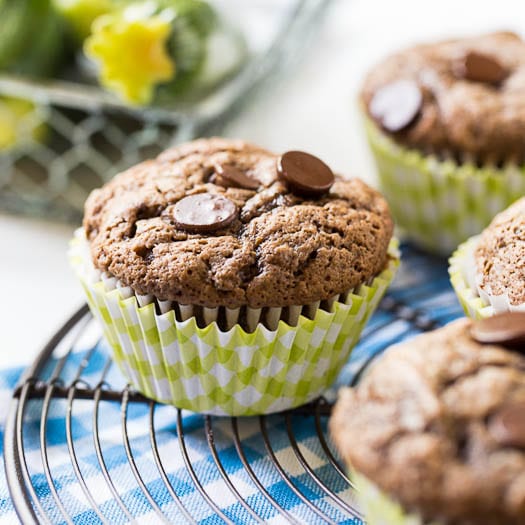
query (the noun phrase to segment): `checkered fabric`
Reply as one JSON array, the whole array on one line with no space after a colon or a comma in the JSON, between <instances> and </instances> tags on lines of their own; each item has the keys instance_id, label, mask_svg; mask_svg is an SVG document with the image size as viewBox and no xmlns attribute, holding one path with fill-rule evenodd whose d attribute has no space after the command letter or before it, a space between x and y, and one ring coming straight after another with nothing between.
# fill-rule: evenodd
<instances>
[{"instance_id":1,"label":"checkered fabric","mask_svg":"<svg viewBox=\"0 0 525 525\"><path fill-rule=\"evenodd\" d=\"M449 284L446 260L426 256L412 249L404 248L404 261L388 296L419 310L418 316L401 307L389 308L387 303L377 311L363 331L362 338L338 379L338 384L347 384L369 359L391 344L413 336L433 324L442 325L461 315L461 308ZM101 447L111 479L115 482L117 492L131 515L141 524L161 522L131 473L122 438L120 403L106 401L101 403L99 417ZM155 412L155 427L160 456L168 478L183 505L200 525L224 523L219 514L201 496L184 463L177 434L175 408L159 405ZM74 523L89 524L100 522L83 493L73 470L66 442L65 401L56 400L51 403L48 423L47 440L51 470L58 495ZM214 462L207 442L203 416L183 411L182 423L188 455L198 480L220 512L235 523L255 523L254 519L233 495L224 482ZM302 523L320 523L321 519L286 485L266 451L258 418L241 418L239 422L240 437L248 462L263 486L285 511ZM93 443L93 402L76 400L72 412L72 432L80 470L101 512L110 523L123 524L129 521L110 491L99 466ZM335 522L358 525L360 520L348 517L306 472L293 451L284 416L277 414L266 418L269 439L276 457L292 483L315 505ZM148 407L141 403L129 404L127 427L133 456L151 496L171 523L183 523L184 519L179 508L168 492L160 476L152 454L148 429ZM259 490L247 474L233 445L231 418L212 417L215 445L224 469L232 483L252 510L268 523L287 523L286 518ZM349 501L353 492L331 466L318 438L313 418L297 415L293 419L293 430L300 449L316 475L331 491ZM45 477L40 456L39 433L41 400L30 403L24 428L28 467L40 501L53 523L64 523L64 519L56 505ZM96 385L108 360L108 349L100 342L90 357L82 378L90 384ZM0 375L0 420L4 421L11 391L21 370L4 370ZM17 523L1 467L0 472L0 524ZM87 351L81 340L66 364L61 376L67 385L72 380ZM106 381L114 388L122 388L124 381L116 366L111 368ZM50 362L42 378L49 377L56 362ZM333 399L335 389L326 394ZM325 432L327 420L322 418Z\"/></svg>"},{"instance_id":2,"label":"checkered fabric","mask_svg":"<svg viewBox=\"0 0 525 525\"><path fill-rule=\"evenodd\" d=\"M472 162L466 162L460 165L451 160L442 161L433 155L425 156L414 150L407 150L397 145L378 129L373 123L366 119L365 123L369 141L376 163L382 191L387 198L397 224L402 227L407 235L417 243L436 253L448 255L462 242L483 230L497 213L525 194L525 167L510 163L500 168L493 166L479 168Z\"/></svg>"}]
</instances>

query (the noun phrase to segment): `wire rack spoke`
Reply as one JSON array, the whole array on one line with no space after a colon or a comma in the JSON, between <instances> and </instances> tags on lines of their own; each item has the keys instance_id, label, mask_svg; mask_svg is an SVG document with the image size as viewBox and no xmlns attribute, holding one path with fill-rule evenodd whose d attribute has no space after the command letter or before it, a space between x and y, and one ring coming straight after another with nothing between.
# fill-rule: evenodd
<instances>
[{"instance_id":1,"label":"wire rack spoke","mask_svg":"<svg viewBox=\"0 0 525 525\"><path fill-rule=\"evenodd\" d=\"M75 475L83 493L87 499L91 507L104 525L109 523L101 511L86 483L84 477L81 472L75 448L72 430L72 421L73 405L76 397L78 377L77 379L70 388L67 400L66 421L66 437L68 450Z\"/></svg>"},{"instance_id":2,"label":"wire rack spoke","mask_svg":"<svg viewBox=\"0 0 525 525\"><path fill-rule=\"evenodd\" d=\"M182 419L182 413L180 409L176 409L176 422L179 446L187 470L194 485L202 497L215 513L225 522L232 525L234 523L218 506L204 489L192 465L186 445Z\"/></svg>"},{"instance_id":3,"label":"wire rack spoke","mask_svg":"<svg viewBox=\"0 0 525 525\"><path fill-rule=\"evenodd\" d=\"M118 505L128 520L132 523L137 523L134 517L125 505L116 488L110 473L108 469L103 455L99 430L99 417L101 397L105 384L105 378L111 365L111 360L108 359L104 368L101 381L95 389L94 394L93 421L93 440L97 458L101 471L109 489Z\"/></svg>"},{"instance_id":4,"label":"wire rack spoke","mask_svg":"<svg viewBox=\"0 0 525 525\"><path fill-rule=\"evenodd\" d=\"M324 513L307 498L294 484L277 458L273 450L268 433L266 418L264 415L259 418L261 433L266 450L274 466L285 483L298 498L315 514L324 522L333 525L337 523Z\"/></svg>"},{"instance_id":5,"label":"wire rack spoke","mask_svg":"<svg viewBox=\"0 0 525 525\"><path fill-rule=\"evenodd\" d=\"M149 419L149 429L150 443L155 463L160 474L163 482L180 511L188 523L192 524L197 523L195 520L184 506L169 480L166 471L164 467L159 453L155 429L154 418L156 403L154 402L150 402Z\"/></svg>"},{"instance_id":6,"label":"wire rack spoke","mask_svg":"<svg viewBox=\"0 0 525 525\"><path fill-rule=\"evenodd\" d=\"M298 520L281 506L269 493L255 473L250 464L243 450L239 433L238 424L238 418L232 418L231 421L232 429L234 437L234 444L236 451L243 466L248 475L264 497L271 503L273 507L279 511L281 515L291 523L300 524Z\"/></svg>"},{"instance_id":7,"label":"wire rack spoke","mask_svg":"<svg viewBox=\"0 0 525 525\"><path fill-rule=\"evenodd\" d=\"M257 523L265 523L245 501L233 484L225 470L221 462L215 446L212 424L210 416L205 416L205 427L207 440L210 451L216 466L223 480L230 491L241 505L251 516Z\"/></svg>"},{"instance_id":8,"label":"wire rack spoke","mask_svg":"<svg viewBox=\"0 0 525 525\"><path fill-rule=\"evenodd\" d=\"M51 493L57 507L64 519L69 525L73 525L73 522L66 509L61 499L58 494L54 479L52 475L49 462L47 440L47 425L50 407L52 399L54 387L52 382L48 387L42 406L40 433L40 447L41 459L43 464L45 476Z\"/></svg>"},{"instance_id":9,"label":"wire rack spoke","mask_svg":"<svg viewBox=\"0 0 525 525\"><path fill-rule=\"evenodd\" d=\"M359 512L350 505L337 496L333 491L329 489L326 485L318 476L313 469L308 463L305 457L301 451L293 430L292 417L293 417L292 413L288 412L285 415L286 426L288 437L292 446L292 450L305 471L316 485L339 507L345 512L349 513L351 516L360 515Z\"/></svg>"},{"instance_id":10,"label":"wire rack spoke","mask_svg":"<svg viewBox=\"0 0 525 525\"><path fill-rule=\"evenodd\" d=\"M164 514L152 496L143 480L136 463L131 448L127 426L127 422L129 398L129 390L127 386L123 392L121 406L121 420L122 436L126 454L128 461L134 476L144 495L160 520L164 523L169 523L169 521Z\"/></svg>"},{"instance_id":11,"label":"wire rack spoke","mask_svg":"<svg viewBox=\"0 0 525 525\"><path fill-rule=\"evenodd\" d=\"M343 479L346 482L353 488L353 484L349 477L345 474L344 470L334 456L332 452L329 447L324 435L321 422L321 413L320 409L321 403L318 403L315 409L315 425L317 436L322 448L330 463L335 470Z\"/></svg>"},{"instance_id":12,"label":"wire rack spoke","mask_svg":"<svg viewBox=\"0 0 525 525\"><path fill-rule=\"evenodd\" d=\"M33 514L34 522L40 521L46 524L52 524L35 490L28 467L26 458L24 442L24 419L25 411L28 406L29 392L32 387L32 381L28 380L23 386L20 393L20 401L16 415L16 424L14 429L16 442L16 448L13 456L17 458L18 469L22 476L25 485L23 488L23 496L28 506L30 512L34 506L38 514ZM26 509L25 515L31 515ZM13 457L5 455L6 459ZM13 485L10 485L10 490L12 490Z\"/></svg>"}]
</instances>

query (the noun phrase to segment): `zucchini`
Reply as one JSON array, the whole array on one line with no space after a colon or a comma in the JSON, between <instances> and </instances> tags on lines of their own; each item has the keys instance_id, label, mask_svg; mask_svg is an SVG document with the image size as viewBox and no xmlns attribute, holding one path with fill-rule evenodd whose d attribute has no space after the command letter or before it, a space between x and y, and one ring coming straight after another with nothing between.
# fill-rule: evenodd
<instances>
[{"instance_id":1,"label":"zucchini","mask_svg":"<svg viewBox=\"0 0 525 525\"><path fill-rule=\"evenodd\" d=\"M0 70L37 76L50 74L54 72L59 63L59 59L63 53L63 46L60 41L63 35L62 25L60 21L60 16L54 9L50 0L0 0Z\"/></svg>"}]
</instances>

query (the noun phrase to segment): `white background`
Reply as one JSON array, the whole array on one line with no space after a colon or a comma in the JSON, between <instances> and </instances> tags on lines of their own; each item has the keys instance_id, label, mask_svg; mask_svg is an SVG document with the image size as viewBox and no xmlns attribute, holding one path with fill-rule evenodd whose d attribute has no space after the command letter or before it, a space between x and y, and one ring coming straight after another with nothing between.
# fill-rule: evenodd
<instances>
[{"instance_id":1,"label":"white background","mask_svg":"<svg viewBox=\"0 0 525 525\"><path fill-rule=\"evenodd\" d=\"M259 143L278 152L290 149L304 149L316 153L340 173L357 176L373 181L373 172L360 129L355 102L360 81L367 68L382 56L402 46L446 36L469 34L495 29L511 29L525 35L525 1L519 0L339 0L334 1L323 29L297 69L279 85L266 93L229 127L227 134ZM67 264L66 249L73 227L0 214L0 367L28 362L58 326L82 301L80 290Z\"/></svg>"}]
</instances>

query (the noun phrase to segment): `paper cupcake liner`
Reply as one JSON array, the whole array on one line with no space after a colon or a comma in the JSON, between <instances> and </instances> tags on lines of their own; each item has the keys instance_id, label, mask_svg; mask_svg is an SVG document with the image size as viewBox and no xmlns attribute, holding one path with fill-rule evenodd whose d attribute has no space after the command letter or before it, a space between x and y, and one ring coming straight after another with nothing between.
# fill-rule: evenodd
<instances>
[{"instance_id":1,"label":"paper cupcake liner","mask_svg":"<svg viewBox=\"0 0 525 525\"><path fill-rule=\"evenodd\" d=\"M414 513L409 513L405 512L400 504L379 488L366 477L353 471L351 474L351 478L358 492L358 499L360 507L364 515L366 523L373 525L445 525L440 521L425 522L422 517Z\"/></svg>"},{"instance_id":2,"label":"paper cupcake liner","mask_svg":"<svg viewBox=\"0 0 525 525\"><path fill-rule=\"evenodd\" d=\"M149 398L181 408L208 414L237 416L266 414L292 408L313 400L331 385L346 362L364 326L393 278L399 263L397 243L392 241L389 252L391 257L387 266L369 285L363 285L346 296L344 301L334 301L329 312L316 306L311 319L300 313L294 327L280 319L273 331L259 322L251 333L236 324L226 331L221 329L211 312L206 325L200 328L198 316L192 315L184 319L176 317L184 310L188 313L192 307L167 308L165 303L156 302L153 297L137 296L128 288L118 286L116 279L99 274L92 268L86 242L78 233L71 245L70 258L83 287L92 312L100 322L117 364L133 387ZM198 308L199 316L206 309Z\"/></svg>"},{"instance_id":3,"label":"paper cupcake liner","mask_svg":"<svg viewBox=\"0 0 525 525\"><path fill-rule=\"evenodd\" d=\"M434 155L425 155L415 150L410 150L398 145L385 134L369 119L365 117L367 136L376 162L381 189L388 201L397 224L409 238L431 252L448 255L462 242L483 230L497 213L525 194L525 167L509 162L502 167L490 166L479 167L467 158L461 165L451 159L443 160Z\"/></svg>"},{"instance_id":4,"label":"paper cupcake liner","mask_svg":"<svg viewBox=\"0 0 525 525\"><path fill-rule=\"evenodd\" d=\"M512 311L525 311L525 304L516 305L512 305L507 294L501 294L497 295L489 293L480 287L481 278L476 274L476 266L474 258L474 252L480 236L474 236L459 246L450 259L449 264L449 272L451 283L462 306L466 315L474 319L482 319L498 313L502 313Z\"/></svg>"}]
</instances>

